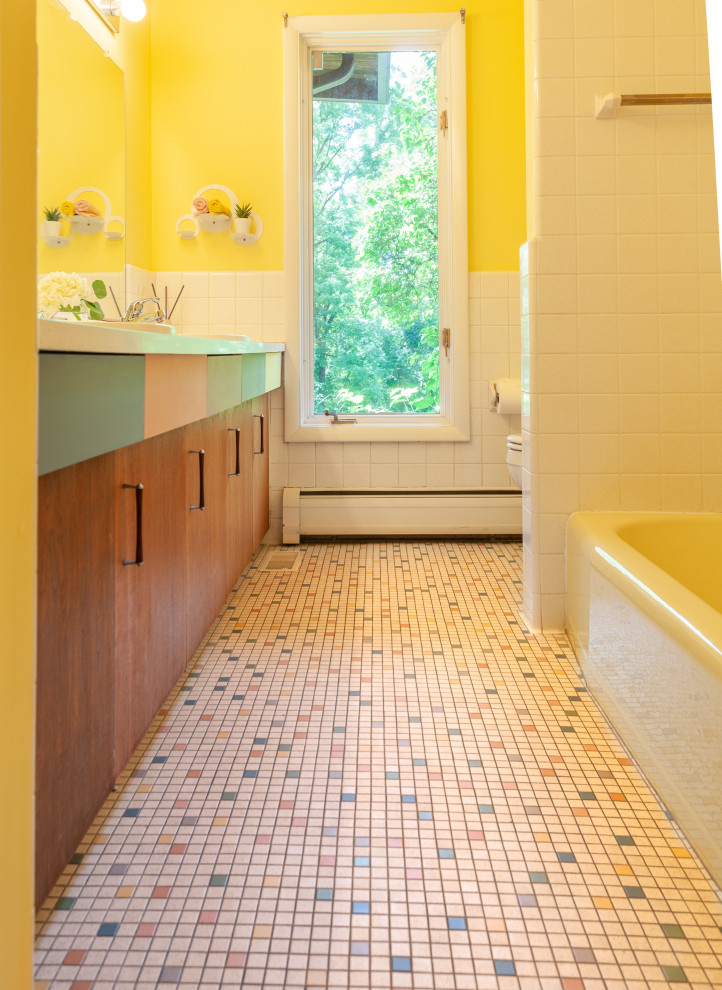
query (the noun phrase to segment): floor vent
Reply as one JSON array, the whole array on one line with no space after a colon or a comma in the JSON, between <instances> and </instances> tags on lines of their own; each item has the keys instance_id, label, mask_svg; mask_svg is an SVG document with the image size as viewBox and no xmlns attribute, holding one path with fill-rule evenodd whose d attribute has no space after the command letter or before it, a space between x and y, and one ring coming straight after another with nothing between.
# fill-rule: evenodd
<instances>
[{"instance_id":1,"label":"floor vent","mask_svg":"<svg viewBox=\"0 0 722 990\"><path fill-rule=\"evenodd\" d=\"M267 556L258 569L264 571L287 571L294 570L298 567L299 563L300 554L296 552L273 552Z\"/></svg>"}]
</instances>

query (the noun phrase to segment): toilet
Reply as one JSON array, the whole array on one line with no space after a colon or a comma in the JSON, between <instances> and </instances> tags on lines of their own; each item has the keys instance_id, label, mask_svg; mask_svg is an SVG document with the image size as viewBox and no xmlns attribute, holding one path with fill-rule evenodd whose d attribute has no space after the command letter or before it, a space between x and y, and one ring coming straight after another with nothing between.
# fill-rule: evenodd
<instances>
[{"instance_id":1,"label":"toilet","mask_svg":"<svg viewBox=\"0 0 722 990\"><path fill-rule=\"evenodd\" d=\"M512 482L517 488L522 489L522 440L520 435L509 435L507 438L507 463Z\"/></svg>"}]
</instances>

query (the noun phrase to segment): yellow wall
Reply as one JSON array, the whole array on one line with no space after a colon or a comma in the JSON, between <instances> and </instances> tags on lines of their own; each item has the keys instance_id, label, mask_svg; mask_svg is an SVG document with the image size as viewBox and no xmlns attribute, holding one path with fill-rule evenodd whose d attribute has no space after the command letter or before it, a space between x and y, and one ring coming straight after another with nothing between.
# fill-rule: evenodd
<instances>
[{"instance_id":1,"label":"yellow wall","mask_svg":"<svg viewBox=\"0 0 722 990\"><path fill-rule=\"evenodd\" d=\"M36 224L19 222L0 225L0 329L3 351L0 367L0 419L5 427L3 437L3 482L0 486L0 513L3 523L0 533L0 625L3 633L2 662L3 689L0 698L0 847L6 851L0 895L0 987L28 990L32 984L33 886L34 633L36 390L35 320L35 280ZM0 7L0 203L22 205L21 211L35 218L36 81L35 6L25 0L2 0Z\"/></svg>"},{"instance_id":2,"label":"yellow wall","mask_svg":"<svg viewBox=\"0 0 722 990\"><path fill-rule=\"evenodd\" d=\"M526 241L531 240L535 235L535 215L534 211L535 197L534 146L534 77L533 54L533 5L532 0L524 0L524 47L525 69L525 125L526 185Z\"/></svg>"},{"instance_id":3,"label":"yellow wall","mask_svg":"<svg viewBox=\"0 0 722 990\"><path fill-rule=\"evenodd\" d=\"M151 21L153 252L154 270L251 269L282 269L283 263L282 7L267 0L217 0L199 17L197 0L153 0ZM525 186L523 0L467 0L467 32L469 223L469 263L472 270L518 270L518 248L525 239ZM232 187L241 200L250 200L264 221L264 237L253 246L241 248L223 235L203 234L193 241L182 241L174 231L177 218L188 211L194 191L214 181ZM388 13L388 0L319 0L293 12L293 16L336 13ZM391 9L398 13L457 11L460 5L428 0L396 0Z\"/></svg>"}]
</instances>

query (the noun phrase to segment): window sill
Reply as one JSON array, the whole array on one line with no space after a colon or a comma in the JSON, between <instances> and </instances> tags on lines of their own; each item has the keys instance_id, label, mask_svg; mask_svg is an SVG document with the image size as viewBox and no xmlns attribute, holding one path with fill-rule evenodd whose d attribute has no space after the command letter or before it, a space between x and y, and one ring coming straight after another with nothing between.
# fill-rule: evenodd
<instances>
[{"instance_id":1,"label":"window sill","mask_svg":"<svg viewBox=\"0 0 722 990\"><path fill-rule=\"evenodd\" d=\"M411 424L407 425L397 425L381 424L375 425L357 424L333 425L329 422L300 426L285 436L286 443L362 442L461 442L470 440L470 433L450 424L424 425Z\"/></svg>"}]
</instances>

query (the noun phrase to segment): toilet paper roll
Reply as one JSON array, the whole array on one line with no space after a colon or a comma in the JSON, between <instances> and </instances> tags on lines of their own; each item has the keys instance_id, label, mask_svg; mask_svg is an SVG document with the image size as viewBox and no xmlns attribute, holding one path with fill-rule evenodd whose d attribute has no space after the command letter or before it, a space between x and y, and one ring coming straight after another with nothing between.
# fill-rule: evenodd
<instances>
[{"instance_id":1,"label":"toilet paper roll","mask_svg":"<svg viewBox=\"0 0 722 990\"><path fill-rule=\"evenodd\" d=\"M506 415L521 414L521 384L519 380L511 379L501 379L491 383L493 395L492 407L496 412Z\"/></svg>"}]
</instances>

